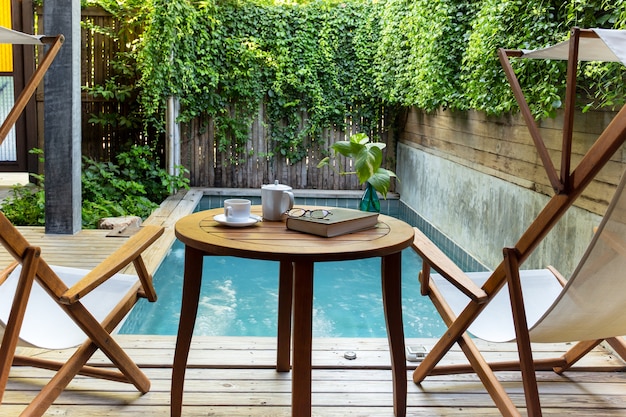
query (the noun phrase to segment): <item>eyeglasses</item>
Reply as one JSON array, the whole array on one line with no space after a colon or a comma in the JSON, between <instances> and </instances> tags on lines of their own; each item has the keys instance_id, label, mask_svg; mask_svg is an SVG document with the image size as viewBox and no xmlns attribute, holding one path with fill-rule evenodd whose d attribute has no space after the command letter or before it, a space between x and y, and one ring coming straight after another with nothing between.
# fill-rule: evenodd
<instances>
[{"instance_id":1,"label":"eyeglasses","mask_svg":"<svg viewBox=\"0 0 626 417\"><path fill-rule=\"evenodd\" d=\"M288 211L287 214L290 217L310 217L316 219L324 219L333 214L330 210L319 209L310 210L299 208L295 208Z\"/></svg>"}]
</instances>

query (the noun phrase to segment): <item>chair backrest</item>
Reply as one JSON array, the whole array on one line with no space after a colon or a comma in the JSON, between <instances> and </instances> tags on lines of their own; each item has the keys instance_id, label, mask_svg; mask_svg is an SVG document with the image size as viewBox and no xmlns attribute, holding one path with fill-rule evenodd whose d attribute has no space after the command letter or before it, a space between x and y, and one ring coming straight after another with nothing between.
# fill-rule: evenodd
<instances>
[{"instance_id":1,"label":"chair backrest","mask_svg":"<svg viewBox=\"0 0 626 417\"><path fill-rule=\"evenodd\" d=\"M0 213L0 244L10 253L12 257L19 261L23 258L24 252L29 245L28 241L24 237L13 225L1 211Z\"/></svg>"},{"instance_id":2,"label":"chair backrest","mask_svg":"<svg viewBox=\"0 0 626 417\"><path fill-rule=\"evenodd\" d=\"M17 262L21 264L25 255L25 251L31 245L15 226L8 220L4 214L0 210L0 243L11 255ZM58 278L47 263L43 259L39 259L37 272L40 282L45 282L45 286L53 293L58 296L68 289Z\"/></svg>"},{"instance_id":3,"label":"chair backrest","mask_svg":"<svg viewBox=\"0 0 626 417\"><path fill-rule=\"evenodd\" d=\"M589 246L561 294L531 330L531 340L541 342L557 342L602 339L610 337L626 335L626 253L626 195L623 191L626 183L626 174L624 174L609 205L604 217Z\"/></svg>"}]
</instances>

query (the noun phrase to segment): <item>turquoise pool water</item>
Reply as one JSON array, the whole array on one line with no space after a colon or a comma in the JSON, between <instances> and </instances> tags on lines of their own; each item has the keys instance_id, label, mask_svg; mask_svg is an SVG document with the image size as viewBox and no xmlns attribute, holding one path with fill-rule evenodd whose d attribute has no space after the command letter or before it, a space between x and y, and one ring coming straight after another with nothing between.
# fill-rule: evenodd
<instances>
[{"instance_id":1,"label":"turquoise pool water","mask_svg":"<svg viewBox=\"0 0 626 417\"><path fill-rule=\"evenodd\" d=\"M230 257L205 257L200 304L194 331L194 335L245 336L276 336L278 269L278 262L253 260ZM379 257L365 260L315 263L313 327L314 337L387 337L382 306ZM184 245L177 241L173 246L164 263L155 274L154 281L159 300L153 304L142 299L131 313L120 332L130 334L146 334L175 335L178 328L184 257ZM422 262L412 250L404 250L403 255L403 305L405 332L407 337L439 337L446 328L428 298L420 295L417 277Z\"/></svg>"},{"instance_id":2,"label":"turquoise pool water","mask_svg":"<svg viewBox=\"0 0 626 417\"><path fill-rule=\"evenodd\" d=\"M278 263L229 257L205 257L200 304L194 331L194 335L237 336L276 336L278 289ZM340 262L315 263L313 329L314 337L387 337L382 304L379 257L363 260ZM130 334L176 335L178 327L184 263L184 245L176 240L165 260L153 277L159 300L155 303L140 300L119 332ZM410 249L406 249L402 257L402 281L404 326L406 337L439 338L445 330L445 326L428 298L420 295L417 275L421 267L421 259ZM381 201L382 212L401 218L425 231L427 235L436 237L437 231L397 200ZM436 243L467 271L480 270L480 266L467 254L447 240L434 239ZM357 207L358 201L343 199L296 199L296 204L326 206ZM210 197L204 196L198 210L221 206L226 196ZM260 199L251 198L254 204L260 204Z\"/></svg>"}]
</instances>

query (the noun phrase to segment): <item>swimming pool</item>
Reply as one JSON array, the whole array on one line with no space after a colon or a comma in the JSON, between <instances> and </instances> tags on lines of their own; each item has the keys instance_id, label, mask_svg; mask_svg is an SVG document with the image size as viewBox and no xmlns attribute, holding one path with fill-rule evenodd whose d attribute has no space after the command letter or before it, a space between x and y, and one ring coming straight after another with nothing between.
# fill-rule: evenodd
<instances>
[{"instance_id":1,"label":"swimming pool","mask_svg":"<svg viewBox=\"0 0 626 417\"><path fill-rule=\"evenodd\" d=\"M216 256L205 258L201 293L194 335L217 336L276 336L278 293L278 262ZM313 327L313 337L387 337L382 304L380 269L380 260L375 258L361 260L336 262L321 262L315 264ZM184 244L176 241L161 266L154 274L154 283L159 300L153 304L140 299L119 333L142 334L175 335L178 328L184 264ZM446 328L428 297L421 296L417 276L421 266L421 260L411 248L402 252L402 268L403 317L406 337L440 338Z\"/></svg>"}]
</instances>

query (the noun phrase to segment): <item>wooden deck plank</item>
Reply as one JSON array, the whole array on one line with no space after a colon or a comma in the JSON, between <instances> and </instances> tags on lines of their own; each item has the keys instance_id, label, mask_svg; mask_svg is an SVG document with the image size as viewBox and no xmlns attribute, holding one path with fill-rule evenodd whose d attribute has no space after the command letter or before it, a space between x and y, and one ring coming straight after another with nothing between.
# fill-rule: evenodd
<instances>
[{"instance_id":1,"label":"wooden deck plank","mask_svg":"<svg viewBox=\"0 0 626 417\"><path fill-rule=\"evenodd\" d=\"M219 337L201 336L193 339L189 357L188 367L235 368L274 368L276 359L276 342L274 338L250 337ZM372 369L390 369L390 361L385 339L315 338L313 342L313 366L317 369L330 369L334 368L353 369L365 368ZM143 367L170 367L173 359L175 336L151 336L117 335L116 339L123 343L128 354ZM600 368L606 370L625 370L624 363L617 357L598 347L586 357L574 368L586 370ZM514 360L516 356L515 344L504 344L497 349L491 344L478 341L479 346L489 361ZM31 348L21 348L20 353L53 360L66 360L73 350L48 351ZM543 345L539 344L535 353L536 358L556 357L565 350L566 345L556 344ZM446 364L466 363L465 357L459 349L454 347L446 357ZM408 339L407 344L423 344L428 347L434 345L435 339ZM98 352L89 363L94 364L109 364L108 359ZM345 351L354 351L358 355L356 360L348 360L343 357ZM407 369L413 369L417 364L407 361ZM151 341L146 343L146 337Z\"/></svg>"},{"instance_id":2,"label":"wooden deck plank","mask_svg":"<svg viewBox=\"0 0 626 417\"><path fill-rule=\"evenodd\" d=\"M291 381L289 373L278 373L271 369L258 369L251 373L249 369L197 368L188 369L185 390L184 416L289 416ZM153 383L151 391L142 396L123 384L77 377L45 415L84 416L112 416L135 415L165 416L169 414L169 393L171 369L163 368L144 368ZM313 373L313 414L317 416L392 416L390 370L315 369ZM545 415L597 415L613 416L622 415L626 410L626 375L619 373L596 372L592 373L569 372L563 377L550 372L539 372L539 385ZM475 375L429 377L420 387L409 382L408 416L480 416L499 415ZM14 368L0 415L15 415L45 381L45 373L27 368ZM499 374L515 403L522 406L523 398L519 373L506 372ZM197 344L220 344L222 338L202 338ZM148 350L160 350L153 348L151 338L146 336L143 345ZM139 339L133 340L119 336L123 346L128 340L135 348ZM271 345L274 339L268 338L258 345ZM376 344L385 343L382 339L372 341ZM342 340L328 340L329 345ZM170 350L161 342L163 351Z\"/></svg>"},{"instance_id":3,"label":"wooden deck plank","mask_svg":"<svg viewBox=\"0 0 626 417\"><path fill-rule=\"evenodd\" d=\"M203 337L194 338L191 354L192 364L187 371L183 412L185 416L289 416L291 373L276 373L273 367L275 360L275 338ZM392 416L391 373L387 362L386 339L324 339L314 339L313 412L314 416ZM126 384L77 377L45 415L79 416L168 415L171 368L175 336L117 335L117 339L144 370L152 382L151 391L143 396ZM626 414L626 372L580 372L573 370L561 376L551 372L538 372L538 381L545 416L565 415L614 416ZM499 414L477 377L472 374L430 377L418 386L411 382L411 373L408 369L408 416L487 416ZM12 372L0 415L12 415L28 402L48 379L52 372L17 366ZM516 404L523 409L524 400L520 374L516 372L500 372L498 376ZM499 351L493 344L477 341L487 358L511 359L515 357L515 345L501 343ZM616 366L622 363L598 348L586 361L588 366L603 367L608 361ZM348 347L357 350L357 358L354 362L337 358ZM58 358L69 355L71 351L45 352L31 349L30 353ZM559 352L559 344L545 345L542 353ZM409 339L408 343L433 344L433 339ZM457 350L445 362L461 360Z\"/></svg>"}]
</instances>

